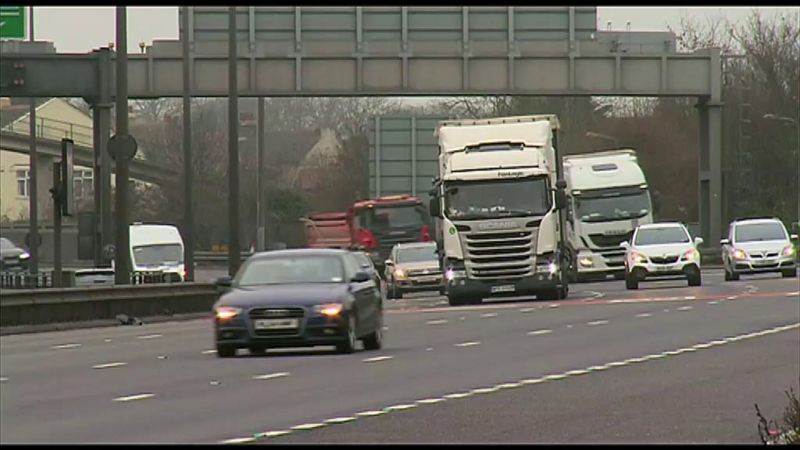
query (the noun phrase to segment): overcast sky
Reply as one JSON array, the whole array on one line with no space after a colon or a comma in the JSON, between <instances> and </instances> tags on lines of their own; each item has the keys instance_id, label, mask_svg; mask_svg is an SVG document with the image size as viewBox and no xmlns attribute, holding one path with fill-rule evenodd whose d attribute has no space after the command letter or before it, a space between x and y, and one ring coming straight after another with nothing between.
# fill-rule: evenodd
<instances>
[{"instance_id":1,"label":"overcast sky","mask_svg":"<svg viewBox=\"0 0 800 450\"><path fill-rule=\"evenodd\" d=\"M71 52L84 53L105 45L115 40L114 16L114 7L49 7L37 6L34 11L35 23L34 31L36 40L52 41L58 52L66 53ZM726 18L732 21L740 21L746 19L753 7L744 7L735 7L598 7L598 29L605 30L610 20L612 30L624 31L629 20L633 31L667 31L668 26L678 31L682 16L698 19L703 22L709 19ZM128 47L130 52L135 52L142 41L150 45L154 39L178 39L178 7L128 7ZM780 11L796 14L800 8L776 7L757 8L767 15L773 15Z\"/></svg>"}]
</instances>

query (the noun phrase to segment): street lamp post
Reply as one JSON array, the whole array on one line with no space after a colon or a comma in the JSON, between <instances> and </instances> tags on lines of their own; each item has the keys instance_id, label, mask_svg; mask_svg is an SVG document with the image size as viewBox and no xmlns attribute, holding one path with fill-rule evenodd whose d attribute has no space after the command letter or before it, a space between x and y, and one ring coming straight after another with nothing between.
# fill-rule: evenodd
<instances>
[{"instance_id":1,"label":"street lamp post","mask_svg":"<svg viewBox=\"0 0 800 450\"><path fill-rule=\"evenodd\" d=\"M585 136L592 138L597 138L609 140L613 142L615 146L615 147L619 148L620 147L617 139L611 136L606 135L599 133L598 133L591 131L587 131Z\"/></svg>"},{"instance_id":2,"label":"street lamp post","mask_svg":"<svg viewBox=\"0 0 800 450\"><path fill-rule=\"evenodd\" d=\"M769 113L763 115L763 119L775 120L795 125L796 131L796 137L797 153L796 151L797 166L798 186L796 191L798 204L798 224L800 224L800 125L797 120L789 117L781 116Z\"/></svg>"}]
</instances>

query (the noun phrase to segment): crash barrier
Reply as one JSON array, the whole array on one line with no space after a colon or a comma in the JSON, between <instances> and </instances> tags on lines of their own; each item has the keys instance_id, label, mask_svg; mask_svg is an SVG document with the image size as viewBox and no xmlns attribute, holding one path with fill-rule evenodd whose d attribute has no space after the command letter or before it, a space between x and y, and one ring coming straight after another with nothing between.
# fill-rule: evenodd
<instances>
[{"instance_id":1,"label":"crash barrier","mask_svg":"<svg viewBox=\"0 0 800 450\"><path fill-rule=\"evenodd\" d=\"M0 272L0 289L32 289L55 288L54 271L43 271L36 274L25 272ZM70 287L106 286L115 284L113 269L103 269L62 270L62 281L60 287L64 288ZM176 273L167 273L159 271L149 271L145 272L132 272L130 284L135 285L173 283L182 283L181 277Z\"/></svg>"},{"instance_id":2,"label":"crash barrier","mask_svg":"<svg viewBox=\"0 0 800 450\"><path fill-rule=\"evenodd\" d=\"M142 319L155 316L170 316L176 314L196 313L210 311L219 294L215 286L207 283L182 283L169 285L111 286L87 288L17 289L0 291L0 327L11 327L23 325L37 325L102 320L107 319L118 320L122 317Z\"/></svg>"}]
</instances>

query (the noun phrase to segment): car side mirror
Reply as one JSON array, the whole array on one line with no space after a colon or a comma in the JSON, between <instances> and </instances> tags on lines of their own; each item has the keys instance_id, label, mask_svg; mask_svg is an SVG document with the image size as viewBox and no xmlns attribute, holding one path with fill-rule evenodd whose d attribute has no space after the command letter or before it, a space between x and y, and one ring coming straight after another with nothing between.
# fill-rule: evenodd
<instances>
[{"instance_id":1,"label":"car side mirror","mask_svg":"<svg viewBox=\"0 0 800 450\"><path fill-rule=\"evenodd\" d=\"M728 239L721 239L720 242L721 245L728 245L730 244L730 240Z\"/></svg>"},{"instance_id":2,"label":"car side mirror","mask_svg":"<svg viewBox=\"0 0 800 450\"><path fill-rule=\"evenodd\" d=\"M371 280L371 276L367 272L363 271L358 271L353 277L351 281L357 283L366 282Z\"/></svg>"},{"instance_id":3,"label":"car side mirror","mask_svg":"<svg viewBox=\"0 0 800 450\"><path fill-rule=\"evenodd\" d=\"M388 259L385 262L385 266L394 266L394 262L392 260Z\"/></svg>"},{"instance_id":4,"label":"car side mirror","mask_svg":"<svg viewBox=\"0 0 800 450\"><path fill-rule=\"evenodd\" d=\"M790 236L791 240L795 240L795 241L799 239L799 238L798 234L793 234Z\"/></svg>"},{"instance_id":5,"label":"car side mirror","mask_svg":"<svg viewBox=\"0 0 800 450\"><path fill-rule=\"evenodd\" d=\"M436 197L432 197L429 201L429 213L431 217L434 217L439 218L441 213L439 199Z\"/></svg>"},{"instance_id":6,"label":"car side mirror","mask_svg":"<svg viewBox=\"0 0 800 450\"><path fill-rule=\"evenodd\" d=\"M619 246L622 248L627 249L631 246L630 245L628 241L622 241Z\"/></svg>"},{"instance_id":7,"label":"car side mirror","mask_svg":"<svg viewBox=\"0 0 800 450\"><path fill-rule=\"evenodd\" d=\"M226 289L232 287L232 278L228 276L224 276L217 279L216 278L215 285L216 287L222 289Z\"/></svg>"},{"instance_id":8,"label":"car side mirror","mask_svg":"<svg viewBox=\"0 0 800 450\"><path fill-rule=\"evenodd\" d=\"M696 237L694 240L694 243L696 247L699 247L702 243L703 245L704 240L700 237Z\"/></svg>"}]
</instances>

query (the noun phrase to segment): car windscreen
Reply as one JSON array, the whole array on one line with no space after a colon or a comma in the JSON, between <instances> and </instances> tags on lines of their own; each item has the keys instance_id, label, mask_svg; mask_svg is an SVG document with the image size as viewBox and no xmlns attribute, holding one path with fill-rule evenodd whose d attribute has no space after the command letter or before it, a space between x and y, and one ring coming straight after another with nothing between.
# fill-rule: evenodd
<instances>
[{"instance_id":1,"label":"car windscreen","mask_svg":"<svg viewBox=\"0 0 800 450\"><path fill-rule=\"evenodd\" d=\"M183 251L181 245L177 244L155 244L153 245L137 246L133 248L133 259L135 264L139 266L149 266L165 264L183 264Z\"/></svg>"},{"instance_id":2,"label":"car windscreen","mask_svg":"<svg viewBox=\"0 0 800 450\"><path fill-rule=\"evenodd\" d=\"M742 242L767 241L772 240L786 240L787 238L783 227L780 223L771 223L740 224L735 226L735 242Z\"/></svg>"},{"instance_id":3,"label":"car windscreen","mask_svg":"<svg viewBox=\"0 0 800 450\"><path fill-rule=\"evenodd\" d=\"M638 230L636 234L634 245L640 246L643 245L654 245L667 244L686 243L690 242L690 238L684 229L680 227L662 227L658 228L646 228Z\"/></svg>"},{"instance_id":4,"label":"car windscreen","mask_svg":"<svg viewBox=\"0 0 800 450\"><path fill-rule=\"evenodd\" d=\"M11 241L6 238L0 238L0 249L4 250L8 250L15 249L16 247Z\"/></svg>"},{"instance_id":5,"label":"car windscreen","mask_svg":"<svg viewBox=\"0 0 800 450\"><path fill-rule=\"evenodd\" d=\"M437 247L433 246L425 246L421 247L399 248L397 255L397 263L421 262L430 261L438 261L438 257L435 251Z\"/></svg>"},{"instance_id":6,"label":"car windscreen","mask_svg":"<svg viewBox=\"0 0 800 450\"><path fill-rule=\"evenodd\" d=\"M340 256L308 256L281 256L252 259L245 263L237 274L235 282L240 287L265 285L288 284L327 283L340 283L344 281L344 271Z\"/></svg>"},{"instance_id":7,"label":"car windscreen","mask_svg":"<svg viewBox=\"0 0 800 450\"><path fill-rule=\"evenodd\" d=\"M542 215L548 212L551 205L547 179L542 176L524 179L479 181L465 182L448 182L445 188L445 210L448 218L461 220L538 215Z\"/></svg>"},{"instance_id":8,"label":"car windscreen","mask_svg":"<svg viewBox=\"0 0 800 450\"><path fill-rule=\"evenodd\" d=\"M424 224L425 220L424 213L420 205L404 205L402 206L376 207L371 209L370 223L369 228L379 231L384 230L403 228L419 228Z\"/></svg>"}]
</instances>

